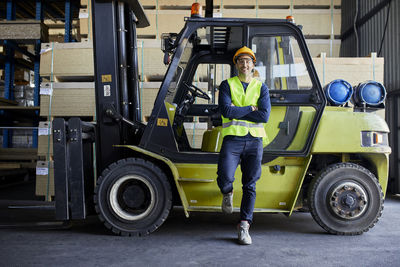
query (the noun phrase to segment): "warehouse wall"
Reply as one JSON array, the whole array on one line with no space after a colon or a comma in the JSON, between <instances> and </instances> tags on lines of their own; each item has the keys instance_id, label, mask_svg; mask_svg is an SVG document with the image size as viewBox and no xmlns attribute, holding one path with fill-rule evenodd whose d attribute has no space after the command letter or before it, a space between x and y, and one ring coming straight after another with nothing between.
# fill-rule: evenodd
<instances>
[{"instance_id":1,"label":"warehouse wall","mask_svg":"<svg viewBox=\"0 0 400 267\"><path fill-rule=\"evenodd\" d=\"M389 141L392 148L392 153L390 157L390 172L389 174L391 181L390 189L395 192L400 192L400 184L399 180L400 174L400 160L399 141L400 135L399 131L400 125L399 114L400 94L400 19L397 15L400 14L400 2L395 0L389 3L375 15L370 17L367 22L358 28L358 46L357 48L356 36L353 30L349 38L343 39L340 51L340 56L350 57L363 56L367 56L372 52L379 52L381 46L382 38L384 37L380 54L378 56L383 56L385 61L384 70L384 84L388 92L386 104L386 118L391 131ZM383 0L370 0L366 1L350 0L342 0L342 34L348 29L354 27L354 21L356 12L358 9L358 18L362 18L381 3L390 2ZM386 33L385 26L387 22Z\"/></svg>"},{"instance_id":2,"label":"warehouse wall","mask_svg":"<svg viewBox=\"0 0 400 267\"><path fill-rule=\"evenodd\" d=\"M400 68L396 67L400 65L400 54L395 52L400 50L400 19L397 14L400 14L400 1L392 1L390 5L390 10L388 23L382 48L380 56L385 57L385 78L384 80L386 88L390 91L400 89ZM384 34L385 25L387 18L389 4L373 16L366 23L359 28L359 57L367 56L372 52L379 52L381 41ZM353 27L356 10L356 0L342 0L342 33L349 28ZM356 38L353 32L348 39L342 40L340 52L340 57L356 57L357 53ZM370 0L368 1L359 1L359 18L363 17L383 0Z\"/></svg>"}]
</instances>

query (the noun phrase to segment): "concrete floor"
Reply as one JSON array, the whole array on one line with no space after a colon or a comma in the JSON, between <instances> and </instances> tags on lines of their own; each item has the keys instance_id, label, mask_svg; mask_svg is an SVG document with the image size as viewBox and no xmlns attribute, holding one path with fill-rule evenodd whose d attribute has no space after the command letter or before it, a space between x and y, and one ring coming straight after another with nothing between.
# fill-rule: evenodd
<instances>
[{"instance_id":1,"label":"concrete floor","mask_svg":"<svg viewBox=\"0 0 400 267\"><path fill-rule=\"evenodd\" d=\"M255 222L250 231L253 239L253 246L237 246L235 223L238 214L226 215L215 213L192 213L190 218L185 218L182 209L174 209L165 223L155 232L148 236L140 238L119 237L111 234L94 216L85 221L73 223L71 227L63 227L59 225L33 224L35 222L52 221L52 210L15 209L23 205L42 204L44 202L5 200L0 189L1 198L0 203L0 266L179 266L341 266L400 266L400 196L390 196L386 199L383 215L377 225L368 232L358 236L349 237L329 235L315 223L309 213L295 213L289 218L279 214L255 214Z\"/></svg>"}]
</instances>

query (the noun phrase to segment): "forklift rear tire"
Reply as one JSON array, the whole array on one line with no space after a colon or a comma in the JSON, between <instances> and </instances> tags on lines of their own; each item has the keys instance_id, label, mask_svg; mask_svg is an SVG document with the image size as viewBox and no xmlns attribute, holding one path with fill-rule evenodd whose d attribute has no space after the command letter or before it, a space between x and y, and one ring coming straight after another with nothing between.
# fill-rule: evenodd
<instances>
[{"instance_id":1,"label":"forklift rear tire","mask_svg":"<svg viewBox=\"0 0 400 267\"><path fill-rule=\"evenodd\" d=\"M384 200L382 189L376 177L367 169L359 165L351 163L338 163L327 167L320 175L314 178L309 188L308 200L311 213L315 221L324 229L331 234L342 235L358 235L367 231L375 225L382 213Z\"/></svg>"},{"instance_id":2,"label":"forklift rear tire","mask_svg":"<svg viewBox=\"0 0 400 267\"><path fill-rule=\"evenodd\" d=\"M112 164L103 171L102 175L98 179L94 197L96 211L101 221L104 222L105 226L117 235L138 236L146 235L156 230L167 218L171 208L172 202L172 194L170 185L166 176L161 169L152 163L138 158L129 158L121 160Z\"/></svg>"}]
</instances>

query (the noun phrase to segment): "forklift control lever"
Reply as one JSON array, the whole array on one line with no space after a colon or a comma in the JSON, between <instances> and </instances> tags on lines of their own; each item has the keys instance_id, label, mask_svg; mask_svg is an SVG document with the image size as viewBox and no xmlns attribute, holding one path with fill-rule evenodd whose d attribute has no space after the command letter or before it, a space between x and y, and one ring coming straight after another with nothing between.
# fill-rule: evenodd
<instances>
[{"instance_id":1,"label":"forklift control lever","mask_svg":"<svg viewBox=\"0 0 400 267\"><path fill-rule=\"evenodd\" d=\"M136 124L132 121L129 120L125 118L119 113L116 111L113 105L109 105L105 110L105 114L109 117L115 120L115 121L119 121L121 120L126 123L134 127L135 128L139 128L137 124Z\"/></svg>"}]
</instances>

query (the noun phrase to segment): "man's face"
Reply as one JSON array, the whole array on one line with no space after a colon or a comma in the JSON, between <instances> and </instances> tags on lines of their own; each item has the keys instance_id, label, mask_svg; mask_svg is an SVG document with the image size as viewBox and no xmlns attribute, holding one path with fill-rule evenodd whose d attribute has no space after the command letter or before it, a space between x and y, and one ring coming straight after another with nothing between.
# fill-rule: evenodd
<instances>
[{"instance_id":1,"label":"man's face","mask_svg":"<svg viewBox=\"0 0 400 267\"><path fill-rule=\"evenodd\" d=\"M236 65L237 68L240 73L247 75L251 74L253 69L254 69L254 64L253 60L250 56L246 55L242 55L237 58Z\"/></svg>"}]
</instances>

